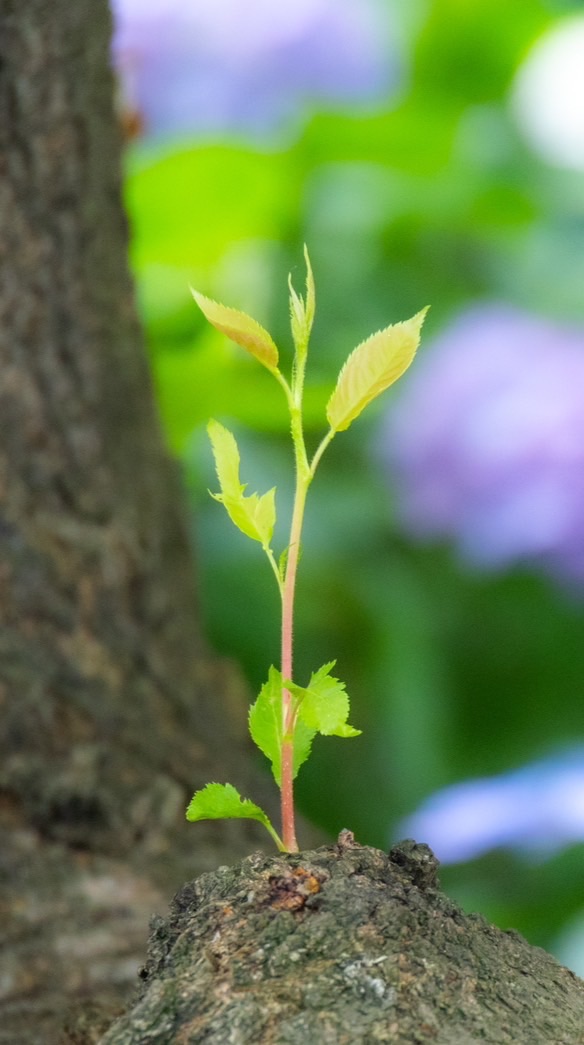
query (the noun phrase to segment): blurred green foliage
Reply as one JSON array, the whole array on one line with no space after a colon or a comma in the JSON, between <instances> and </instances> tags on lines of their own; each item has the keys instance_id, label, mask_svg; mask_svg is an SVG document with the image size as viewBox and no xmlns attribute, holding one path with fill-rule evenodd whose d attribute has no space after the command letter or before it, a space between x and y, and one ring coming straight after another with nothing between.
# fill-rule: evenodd
<instances>
[{"instance_id":1,"label":"blurred green foliage","mask_svg":"<svg viewBox=\"0 0 584 1045\"><path fill-rule=\"evenodd\" d=\"M580 5L540 0L422 0L403 7L401 28L410 64L409 81L391 108L367 115L315 113L298 138L282 150L230 144L189 144L171 151L138 145L128 152L127 199L133 230L133 262L163 420L171 449L181 457L190 494L203 609L212 644L242 663L254 694L279 656L277 591L259 550L234 532L205 492L213 484L211 455L202 426L211 414L235 428L242 450L242 476L255 488L278 487L280 519L290 498L287 417L280 391L266 372L205 325L190 296L189 285L256 316L273 334L285 359L289 346L286 281L288 270L302 284L302 243L308 242L317 284L317 311L307 392L309 430L321 430L325 398L348 351L372 330L409 316L430 302L426 341L466 302L494 297L562 319L584 320L584 254L576 243L584 224L584 194L577 176L543 166L522 142L509 114L508 93L515 71L532 43L556 17ZM376 458L380 411L335 441L311 496L298 592L296 675L301 683L320 662L335 658L351 695L354 721L365 733L344 751L334 739L315 747L315 756L298 779L298 797L303 810L333 833L349 825L363 842L387 846L396 822L426 795L447 783L519 765L582 733L583 606L540 578L518 571L504 576L468 575L447 549L419 549L395 531L392 492ZM514 924L543 945L583 900L574 885L579 851L527 869L512 856L498 854L467 867L449 869L444 878L451 892L504 925Z\"/></svg>"}]
</instances>

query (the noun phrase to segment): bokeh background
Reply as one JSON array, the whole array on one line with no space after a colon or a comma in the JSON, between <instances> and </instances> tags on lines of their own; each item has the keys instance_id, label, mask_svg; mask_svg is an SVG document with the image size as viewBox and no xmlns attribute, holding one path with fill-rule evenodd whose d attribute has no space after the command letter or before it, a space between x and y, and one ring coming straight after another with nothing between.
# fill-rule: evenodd
<instances>
[{"instance_id":1,"label":"bokeh background","mask_svg":"<svg viewBox=\"0 0 584 1045\"><path fill-rule=\"evenodd\" d=\"M503 927L513 926L584 975L584 22L580 4L561 0L294 0L280 6L264 0L114 0L113 60L119 80L119 108L126 135L126 194L132 229L132 260L167 442L181 464L189 495L206 629L215 648L240 661L255 692L278 657L278 600L273 578L258 546L244 539L206 494L215 481L204 426L211 414L238 432L244 480L260 491L277 484L280 517L289 509L291 457L283 398L267 373L203 322L188 286L251 313L269 328L289 360L286 274L303 287L302 244L308 244L318 286L307 399L308 439L319 440L326 398L347 353L370 332L431 305L422 348L411 371L347 433L337 437L311 490L298 596L296 658L297 680L333 658L352 698L352 722L364 730L357 741L321 740L297 781L301 810L332 833L350 825L361 842L384 847L405 833L430 842L443 864L442 883L467 909L479 910Z\"/></svg>"}]
</instances>

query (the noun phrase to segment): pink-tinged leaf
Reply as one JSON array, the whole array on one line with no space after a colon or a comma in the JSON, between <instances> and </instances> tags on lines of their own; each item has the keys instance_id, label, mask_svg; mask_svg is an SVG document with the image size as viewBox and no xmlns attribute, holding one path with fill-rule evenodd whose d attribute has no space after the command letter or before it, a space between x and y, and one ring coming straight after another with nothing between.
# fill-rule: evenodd
<instances>
[{"instance_id":1,"label":"pink-tinged leaf","mask_svg":"<svg viewBox=\"0 0 584 1045\"><path fill-rule=\"evenodd\" d=\"M270 335L259 323L247 314L216 302L208 298L191 288L192 295L208 321L219 331L246 350L271 371L278 370L278 349Z\"/></svg>"},{"instance_id":2,"label":"pink-tinged leaf","mask_svg":"<svg viewBox=\"0 0 584 1045\"><path fill-rule=\"evenodd\" d=\"M401 377L414 358L420 339L420 332L427 311L427 307L410 319L390 326L374 334L355 348L341 370L336 387L327 404L327 418L333 431L345 431L367 405Z\"/></svg>"}]
</instances>

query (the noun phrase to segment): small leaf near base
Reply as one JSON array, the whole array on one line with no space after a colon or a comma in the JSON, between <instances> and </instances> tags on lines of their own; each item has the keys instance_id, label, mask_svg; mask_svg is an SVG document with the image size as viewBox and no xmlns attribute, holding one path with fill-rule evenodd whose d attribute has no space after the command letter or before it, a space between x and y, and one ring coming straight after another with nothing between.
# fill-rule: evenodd
<instances>
[{"instance_id":1,"label":"small leaf near base","mask_svg":"<svg viewBox=\"0 0 584 1045\"><path fill-rule=\"evenodd\" d=\"M252 819L262 823L273 839L280 850L285 851L283 844L267 815L263 810L249 799L243 799L235 787L229 784L210 783L193 795L186 812L186 819L192 822L213 819Z\"/></svg>"}]
</instances>

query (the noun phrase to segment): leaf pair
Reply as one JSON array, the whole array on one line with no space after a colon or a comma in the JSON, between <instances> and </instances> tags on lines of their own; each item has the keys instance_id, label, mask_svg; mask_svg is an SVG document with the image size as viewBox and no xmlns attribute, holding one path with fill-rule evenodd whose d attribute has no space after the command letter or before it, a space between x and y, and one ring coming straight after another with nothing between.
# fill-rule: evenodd
<instances>
[{"instance_id":1,"label":"leaf pair","mask_svg":"<svg viewBox=\"0 0 584 1045\"><path fill-rule=\"evenodd\" d=\"M326 409L327 420L333 433L346 430L367 405L399 379L412 362L419 344L421 328L428 310L427 307L408 320L387 326L360 343L349 356L342 368ZM193 290L193 296L209 322L218 330L244 348L273 373L281 377L278 368L279 352L271 336L256 320L244 313L218 303ZM291 324L298 363L305 360L315 310L315 294L314 281L308 253L305 247L305 255L307 270L305 299L296 293L289 279Z\"/></svg>"},{"instance_id":2,"label":"leaf pair","mask_svg":"<svg viewBox=\"0 0 584 1045\"><path fill-rule=\"evenodd\" d=\"M309 756L315 734L355 737L361 732L348 725L349 699L343 683L329 674L335 664L334 660L312 675L307 687L302 687L289 680L285 680L275 666L270 668L268 680L263 686L257 699L250 709L249 726L252 739L271 762L273 774L277 784L281 786L281 766L283 735L282 708L282 692L285 688L292 695L294 702L294 722L293 741L294 747L293 776L297 775L299 769Z\"/></svg>"}]
</instances>

